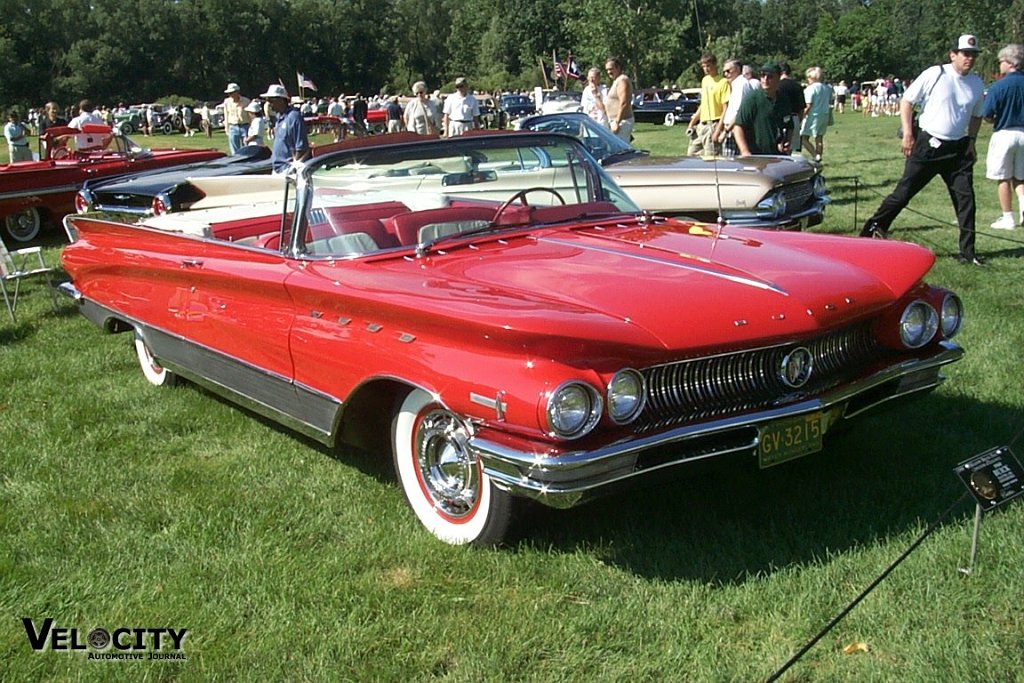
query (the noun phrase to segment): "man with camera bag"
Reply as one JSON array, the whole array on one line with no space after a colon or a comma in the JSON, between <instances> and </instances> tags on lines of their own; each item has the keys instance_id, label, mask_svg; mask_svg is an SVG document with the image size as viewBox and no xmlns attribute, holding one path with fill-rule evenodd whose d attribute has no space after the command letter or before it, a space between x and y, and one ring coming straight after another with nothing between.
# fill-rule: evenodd
<instances>
[{"instance_id":1,"label":"man with camera bag","mask_svg":"<svg viewBox=\"0 0 1024 683\"><path fill-rule=\"evenodd\" d=\"M976 160L975 142L980 126L984 92L983 82L972 70L979 51L976 36L961 35L949 54L949 63L928 68L906 90L900 104L902 129L901 148L906 159L904 173L893 192L884 199L875 214L867 220L860 234L864 237L887 238L892 222L913 197L937 175L941 176L949 191L959 224L959 261L965 264L984 265L975 252L975 196L973 186L973 167ZM913 106L921 103L920 130L915 132L913 124Z\"/></svg>"}]
</instances>

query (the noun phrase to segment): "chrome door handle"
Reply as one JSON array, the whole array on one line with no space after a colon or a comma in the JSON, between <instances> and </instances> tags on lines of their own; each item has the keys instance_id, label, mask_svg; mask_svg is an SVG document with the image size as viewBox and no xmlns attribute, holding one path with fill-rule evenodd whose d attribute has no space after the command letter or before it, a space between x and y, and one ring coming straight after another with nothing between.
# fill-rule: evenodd
<instances>
[{"instance_id":1,"label":"chrome door handle","mask_svg":"<svg viewBox=\"0 0 1024 683\"><path fill-rule=\"evenodd\" d=\"M183 259L181 262L181 268L195 268L200 267L204 264L202 260L194 259Z\"/></svg>"}]
</instances>

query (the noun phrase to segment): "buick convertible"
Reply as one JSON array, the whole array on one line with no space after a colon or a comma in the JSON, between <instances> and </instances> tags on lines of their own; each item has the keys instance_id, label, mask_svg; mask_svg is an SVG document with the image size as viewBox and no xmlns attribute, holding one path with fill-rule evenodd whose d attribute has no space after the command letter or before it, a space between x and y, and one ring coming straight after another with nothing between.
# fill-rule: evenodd
<instances>
[{"instance_id":1,"label":"buick convertible","mask_svg":"<svg viewBox=\"0 0 1024 683\"><path fill-rule=\"evenodd\" d=\"M528 117L515 122L518 129L564 133L578 137L637 205L644 209L661 214L712 222L720 217L729 224L792 230L799 230L822 223L826 204L830 202L823 178L816 167L803 158L765 155L732 158L654 157L645 151L636 149L582 113L561 113Z\"/></svg>"},{"instance_id":2,"label":"buick convertible","mask_svg":"<svg viewBox=\"0 0 1024 683\"><path fill-rule=\"evenodd\" d=\"M223 152L212 149L201 150L149 149L142 148L125 135L104 125L86 124L82 130L68 127L47 128L42 141L44 145L43 158L37 161L16 162L0 167L0 218L4 219L7 234L16 242L27 242L35 238L47 221L59 225L64 215L75 212L75 197L84 180L208 160L224 156Z\"/></svg>"},{"instance_id":3,"label":"buick convertible","mask_svg":"<svg viewBox=\"0 0 1024 683\"><path fill-rule=\"evenodd\" d=\"M952 340L961 326L962 306L957 294L923 281L935 258L923 247L899 242L698 224L641 213L575 137L541 133L486 133L439 141L406 134L350 141L341 149L296 166L289 176L194 178L199 199L186 210L123 224L88 213L64 219L71 242L61 256L71 280L60 288L105 332L130 332L144 377L155 386L187 379L327 445L350 442L390 461L414 515L429 532L449 543L495 544L517 529L515 511L529 500L562 509L617 489L619 485L730 454L738 466L767 468L821 451L838 427L875 407L932 390L943 381L942 369L964 353Z\"/></svg>"}]
</instances>

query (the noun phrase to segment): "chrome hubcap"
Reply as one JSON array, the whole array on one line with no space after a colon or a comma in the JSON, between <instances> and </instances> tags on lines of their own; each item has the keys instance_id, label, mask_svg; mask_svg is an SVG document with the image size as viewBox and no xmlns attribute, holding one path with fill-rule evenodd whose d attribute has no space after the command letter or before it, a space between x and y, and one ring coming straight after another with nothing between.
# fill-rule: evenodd
<instances>
[{"instance_id":1,"label":"chrome hubcap","mask_svg":"<svg viewBox=\"0 0 1024 683\"><path fill-rule=\"evenodd\" d=\"M480 472L477 460L473 456L468 446L468 436L464 427L451 413L443 410L434 410L425 415L420 423L415 436L415 451L420 478L435 508L445 515L456 518L466 517L473 511L480 493Z\"/></svg>"}]
</instances>

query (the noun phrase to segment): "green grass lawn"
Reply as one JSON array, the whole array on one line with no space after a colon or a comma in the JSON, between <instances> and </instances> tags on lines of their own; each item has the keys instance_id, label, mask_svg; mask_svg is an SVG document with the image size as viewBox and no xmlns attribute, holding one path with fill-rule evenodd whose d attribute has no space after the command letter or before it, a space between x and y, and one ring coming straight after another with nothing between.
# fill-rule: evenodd
<instances>
[{"instance_id":1,"label":"green grass lawn","mask_svg":"<svg viewBox=\"0 0 1024 683\"><path fill-rule=\"evenodd\" d=\"M64 301L56 314L40 286L27 284L16 326L0 311L0 679L4 680L665 681L754 681L766 679L908 547L964 491L951 468L971 455L1008 442L1024 457L1024 294L1024 231L995 234L986 227L998 214L994 184L983 179L983 163L977 170L979 253L990 258L984 270L955 264L957 231L946 189L936 180L894 224L895 236L925 245L940 256L929 280L960 292L969 318L960 339L968 354L948 371L949 381L931 395L861 420L818 454L762 472L745 459L726 459L672 481L640 482L634 491L569 511L537 511L523 541L503 550L446 547L419 528L389 472L388 454L326 450L190 385L158 390L143 380L127 335L104 336ZM965 502L876 590L783 677L790 681L1024 681L1024 507L1018 502L984 518L978 564L970 577L957 572L968 559L974 507ZM847 112L826 137L825 171L834 200L822 231L851 234L893 186L902 169L894 119L869 119ZM81 642L93 628L187 628L183 661L90 661L84 651L31 650L23 617L78 631ZM637 145L663 153L680 153L687 144L682 129L647 125L637 132ZM140 138L151 145L206 146L206 138ZM56 263L61 234L50 232L45 255ZM844 655L845 647L862 643L867 651Z\"/></svg>"}]
</instances>

